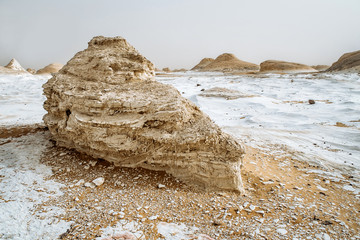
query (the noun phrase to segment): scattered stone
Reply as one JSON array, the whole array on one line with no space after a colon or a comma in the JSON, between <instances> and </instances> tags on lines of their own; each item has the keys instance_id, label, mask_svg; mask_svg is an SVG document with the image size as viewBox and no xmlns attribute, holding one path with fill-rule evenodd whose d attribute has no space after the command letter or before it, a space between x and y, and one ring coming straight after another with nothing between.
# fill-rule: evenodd
<instances>
[{"instance_id":1,"label":"scattered stone","mask_svg":"<svg viewBox=\"0 0 360 240\"><path fill-rule=\"evenodd\" d=\"M285 229L277 229L276 232L282 235L286 235L287 234L287 230Z\"/></svg>"},{"instance_id":2,"label":"scattered stone","mask_svg":"<svg viewBox=\"0 0 360 240\"><path fill-rule=\"evenodd\" d=\"M96 179L92 181L96 186L99 186L103 184L105 180L103 177L98 177L100 178L96 178Z\"/></svg>"},{"instance_id":3,"label":"scattered stone","mask_svg":"<svg viewBox=\"0 0 360 240\"><path fill-rule=\"evenodd\" d=\"M156 216L152 216L148 218L151 222L151 220L156 220L158 217L158 215L154 215Z\"/></svg>"},{"instance_id":4,"label":"scattered stone","mask_svg":"<svg viewBox=\"0 0 360 240\"><path fill-rule=\"evenodd\" d=\"M166 186L162 184L158 184L157 186L159 189L163 188L167 187Z\"/></svg>"},{"instance_id":5,"label":"scattered stone","mask_svg":"<svg viewBox=\"0 0 360 240\"><path fill-rule=\"evenodd\" d=\"M84 185L85 182L84 179L80 179L75 185L76 186L80 186Z\"/></svg>"},{"instance_id":6,"label":"scattered stone","mask_svg":"<svg viewBox=\"0 0 360 240\"><path fill-rule=\"evenodd\" d=\"M315 104L315 101L312 99L310 99L308 100L309 104Z\"/></svg>"},{"instance_id":7,"label":"scattered stone","mask_svg":"<svg viewBox=\"0 0 360 240\"><path fill-rule=\"evenodd\" d=\"M87 182L83 185L86 187L95 188L95 185L92 183Z\"/></svg>"}]
</instances>

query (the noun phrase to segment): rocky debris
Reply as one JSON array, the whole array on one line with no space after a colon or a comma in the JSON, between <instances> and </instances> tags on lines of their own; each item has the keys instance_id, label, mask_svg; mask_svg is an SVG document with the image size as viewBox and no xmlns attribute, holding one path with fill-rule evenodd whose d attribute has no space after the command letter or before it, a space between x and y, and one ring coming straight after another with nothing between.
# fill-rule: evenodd
<instances>
[{"instance_id":1,"label":"rocky debris","mask_svg":"<svg viewBox=\"0 0 360 240\"><path fill-rule=\"evenodd\" d=\"M198 64L191 69L191 70L195 71L193 70L200 70L204 69L204 68L215 60L216 59L210 58L203 58Z\"/></svg>"},{"instance_id":2,"label":"rocky debris","mask_svg":"<svg viewBox=\"0 0 360 240\"><path fill-rule=\"evenodd\" d=\"M348 53L343 54L336 62L332 64L332 66L326 71L341 71L356 72L360 73L360 50L358 51L356 51Z\"/></svg>"},{"instance_id":3,"label":"rocky debris","mask_svg":"<svg viewBox=\"0 0 360 240\"><path fill-rule=\"evenodd\" d=\"M312 68L318 71L325 71L331 66L325 65L314 65L310 67L312 67Z\"/></svg>"},{"instance_id":4,"label":"rocky debris","mask_svg":"<svg viewBox=\"0 0 360 240\"><path fill-rule=\"evenodd\" d=\"M36 70L31 68L27 68L26 71L32 74L35 74L36 72Z\"/></svg>"},{"instance_id":5,"label":"rocky debris","mask_svg":"<svg viewBox=\"0 0 360 240\"><path fill-rule=\"evenodd\" d=\"M65 65L58 63L54 63L50 64L41 69L40 69L35 73L38 74L47 74L56 73Z\"/></svg>"},{"instance_id":6,"label":"rocky debris","mask_svg":"<svg viewBox=\"0 0 360 240\"><path fill-rule=\"evenodd\" d=\"M193 103L182 97L176 89L168 85L162 84L155 80L153 64L140 54L121 37L110 38L102 37L95 37L90 41L87 49L78 53L56 74L44 85L44 93L47 98L43 106L48 112L44 117L44 121L58 145L75 149L86 154L112 162L117 166L136 167L167 172L189 184L193 184L205 189L243 191L240 170L242 165L243 147L229 135L221 131L219 127Z\"/></svg>"},{"instance_id":7,"label":"rocky debris","mask_svg":"<svg viewBox=\"0 0 360 240\"><path fill-rule=\"evenodd\" d=\"M247 95L240 92L236 90L227 89L227 88L214 87L203 91L203 93L199 94L199 96L206 97L213 97L224 98L228 100L232 100L240 98L251 97L255 97L252 95Z\"/></svg>"},{"instance_id":8,"label":"rocky debris","mask_svg":"<svg viewBox=\"0 0 360 240\"><path fill-rule=\"evenodd\" d=\"M278 73L276 72L285 73L304 72L316 72L318 71L308 65L296 63L283 61L272 60L268 60L263 62L260 64L260 72L273 72Z\"/></svg>"},{"instance_id":9,"label":"rocky debris","mask_svg":"<svg viewBox=\"0 0 360 240\"><path fill-rule=\"evenodd\" d=\"M309 99L308 102L310 104L315 104L315 100L311 99Z\"/></svg>"},{"instance_id":10,"label":"rocky debris","mask_svg":"<svg viewBox=\"0 0 360 240\"><path fill-rule=\"evenodd\" d=\"M105 180L103 177L100 177L95 179L91 182L93 183L97 186L99 186L103 184Z\"/></svg>"},{"instance_id":11,"label":"rocky debris","mask_svg":"<svg viewBox=\"0 0 360 240\"><path fill-rule=\"evenodd\" d=\"M248 190L246 195L241 195L231 192L207 192L188 186L166 173L146 170L141 168L128 168L116 167L105 161L100 161L92 168L84 170L83 166L96 159L84 154L50 144L50 135L47 129L41 128L35 134L31 132L23 132L20 138L16 135L4 136L5 144L0 145L2 156L14 154L15 149L28 144L29 152L22 156L33 156L33 149L45 144L49 146L41 155L41 163L58 170L48 177L51 181L48 186L39 189L36 182L26 179L26 184L21 185L41 194L53 194L52 184L57 182L62 184L62 194L54 195L41 204L36 204L33 210L35 219L42 213L48 215L48 209L56 208L59 215L52 221L66 221L71 223L61 236L61 239L98 239L115 236L124 231L132 233L139 239L157 239L161 237L157 227L162 222L173 223L174 228L183 224L187 227L182 233L191 235L188 230L197 229L193 235L199 239L202 233L215 239L360 239L360 230L358 218L359 196L349 192L345 187L350 184L355 187L360 183L347 175L334 177L334 171L292 159L290 151L283 156L277 148L256 150L248 147L244 159L243 178ZM99 176L106 178L103 187L91 188L70 185L82 179L86 182L90 182ZM328 189L326 196L319 195L317 185ZM12 173L3 168L2 174L5 178ZM282 235L275 230L282 229L287 231L286 235ZM164 189L156 188L159 183L166 185ZM254 211L249 212L251 205L256 206ZM321 169L329 172L318 175ZM18 191L10 194L15 198ZM68 168L72 171L59 171ZM157 216L153 221L148 219ZM12 143L14 148L8 148ZM12 142L6 143L7 138Z\"/></svg>"},{"instance_id":12,"label":"rocky debris","mask_svg":"<svg viewBox=\"0 0 360 240\"><path fill-rule=\"evenodd\" d=\"M165 72L171 72L170 68L166 67L167 68L163 68L162 71Z\"/></svg>"},{"instance_id":13,"label":"rocky debris","mask_svg":"<svg viewBox=\"0 0 360 240\"><path fill-rule=\"evenodd\" d=\"M14 57L5 67L6 68L17 71L26 72L26 71Z\"/></svg>"},{"instance_id":14,"label":"rocky debris","mask_svg":"<svg viewBox=\"0 0 360 240\"><path fill-rule=\"evenodd\" d=\"M228 53L224 53L224 54L219 55L216 59L201 69L203 71L213 71L234 72L242 72L257 71L259 70L259 66L255 64L243 61L239 59L233 54Z\"/></svg>"}]
</instances>

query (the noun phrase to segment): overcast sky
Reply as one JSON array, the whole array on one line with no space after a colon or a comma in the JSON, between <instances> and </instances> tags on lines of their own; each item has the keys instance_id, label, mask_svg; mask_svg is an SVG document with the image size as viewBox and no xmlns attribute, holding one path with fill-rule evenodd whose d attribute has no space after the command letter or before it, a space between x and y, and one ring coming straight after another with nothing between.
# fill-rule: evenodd
<instances>
[{"instance_id":1,"label":"overcast sky","mask_svg":"<svg viewBox=\"0 0 360 240\"><path fill-rule=\"evenodd\" d=\"M227 52L234 53L239 59L259 64L263 61L271 59L297 62L311 65L318 64L330 64L337 60L343 53L360 50L360 0L199 0L77 0L0 0L0 65L6 65L12 58L16 58L23 67L40 68L52 62L66 63L75 53L86 48L89 40L95 35L112 36L123 36L131 44L158 67L183 68L190 68L206 57L215 58L222 53Z\"/></svg>"}]
</instances>

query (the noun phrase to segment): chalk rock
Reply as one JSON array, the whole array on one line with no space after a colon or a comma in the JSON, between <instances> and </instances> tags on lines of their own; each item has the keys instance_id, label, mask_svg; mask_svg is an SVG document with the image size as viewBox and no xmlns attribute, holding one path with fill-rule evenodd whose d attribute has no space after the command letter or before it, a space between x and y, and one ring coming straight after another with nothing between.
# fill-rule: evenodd
<instances>
[{"instance_id":1,"label":"chalk rock","mask_svg":"<svg viewBox=\"0 0 360 240\"><path fill-rule=\"evenodd\" d=\"M296 63L283 61L272 60L268 60L263 62L260 65L260 71L263 72L275 72L288 73L307 72L316 72L318 71L308 65Z\"/></svg>"},{"instance_id":2,"label":"chalk rock","mask_svg":"<svg viewBox=\"0 0 360 240\"><path fill-rule=\"evenodd\" d=\"M142 167L148 169L165 171L187 183L194 184L206 189L216 190L220 189L238 191L243 192L240 170L244 152L242 147L230 136L222 131L208 116L201 112L195 104L186 99L173 87L157 82L154 77L154 65L140 54L121 37L110 38L102 37L94 37L89 43L87 49L78 53L56 74L44 85L44 93L47 99L44 104L44 108L48 113L43 118L58 145L74 149L97 158L101 158L111 162L118 166L131 167Z\"/></svg>"},{"instance_id":3,"label":"chalk rock","mask_svg":"<svg viewBox=\"0 0 360 240\"><path fill-rule=\"evenodd\" d=\"M41 69L40 69L35 73L38 74L46 74L57 73L63 66L62 64L58 63L53 63L51 64L50 64Z\"/></svg>"},{"instance_id":4,"label":"chalk rock","mask_svg":"<svg viewBox=\"0 0 360 240\"><path fill-rule=\"evenodd\" d=\"M203 69L208 65L214 61L214 59L212 58L203 58L198 64L191 69L192 70L201 70Z\"/></svg>"},{"instance_id":5,"label":"chalk rock","mask_svg":"<svg viewBox=\"0 0 360 240\"><path fill-rule=\"evenodd\" d=\"M14 57L5 67L9 69L11 69L17 71L26 72L26 71Z\"/></svg>"},{"instance_id":6,"label":"chalk rock","mask_svg":"<svg viewBox=\"0 0 360 240\"><path fill-rule=\"evenodd\" d=\"M355 72L360 73L360 50L358 51L352 52L343 54L336 62L332 64L332 66L326 71L336 71Z\"/></svg>"}]
</instances>

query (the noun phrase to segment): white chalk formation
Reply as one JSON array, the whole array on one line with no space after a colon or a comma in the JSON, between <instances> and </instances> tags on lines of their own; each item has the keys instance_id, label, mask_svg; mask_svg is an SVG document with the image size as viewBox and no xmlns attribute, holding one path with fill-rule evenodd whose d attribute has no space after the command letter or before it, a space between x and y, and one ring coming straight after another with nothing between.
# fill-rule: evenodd
<instances>
[{"instance_id":1,"label":"white chalk formation","mask_svg":"<svg viewBox=\"0 0 360 240\"><path fill-rule=\"evenodd\" d=\"M160 83L155 80L153 64L139 53L121 37L109 38L99 36L92 39L87 49L78 53L56 74L43 86L47 99L44 104L44 108L48 112L44 117L44 121L49 128L58 145L74 149L97 158L102 158L113 163L118 166L129 167L140 167L153 170L165 171L189 184L193 184L209 190L228 190L242 192L243 188L240 172L242 163L243 149L232 137L225 133L206 115L200 111L196 105L181 96L179 92L171 86Z\"/></svg>"}]
</instances>

